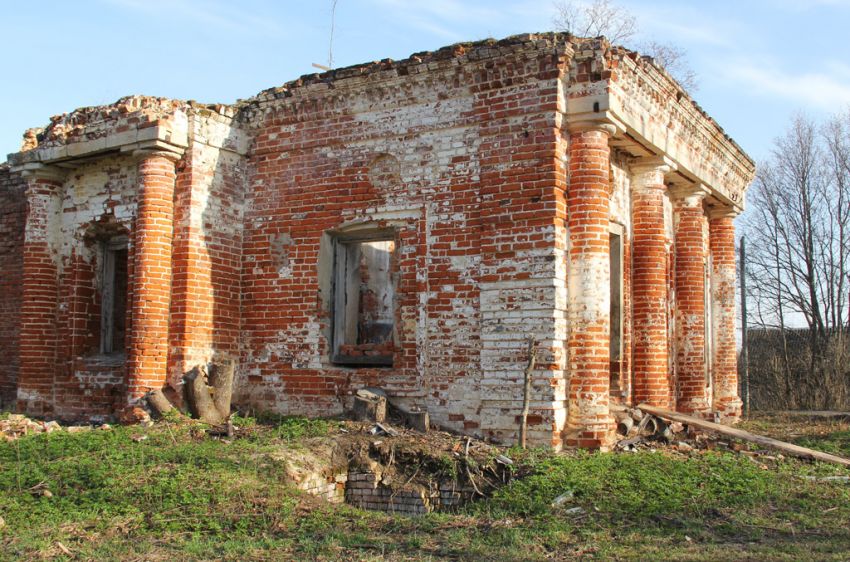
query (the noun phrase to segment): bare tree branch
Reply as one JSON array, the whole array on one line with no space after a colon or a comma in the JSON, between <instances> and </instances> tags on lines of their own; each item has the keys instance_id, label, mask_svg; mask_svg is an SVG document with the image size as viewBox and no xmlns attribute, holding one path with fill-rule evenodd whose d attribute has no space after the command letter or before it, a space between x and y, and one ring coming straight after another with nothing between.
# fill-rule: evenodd
<instances>
[{"instance_id":1,"label":"bare tree branch","mask_svg":"<svg viewBox=\"0 0 850 562\"><path fill-rule=\"evenodd\" d=\"M561 2L556 4L557 13L553 21L556 29L567 31L579 37L592 37L605 36L611 43L620 44L630 40L637 32L637 20L628 10L607 0L594 0L590 1L570 0Z\"/></svg>"},{"instance_id":2,"label":"bare tree branch","mask_svg":"<svg viewBox=\"0 0 850 562\"><path fill-rule=\"evenodd\" d=\"M639 33L638 20L628 9L609 0L562 0L554 5L557 12L552 21L556 29L566 31L580 37L594 37L605 36L612 44L621 45L632 44ZM688 63L687 56L683 48L671 44L651 40L636 44L636 50L642 54L651 58L677 80L682 87L690 91L696 90L698 85L695 73Z\"/></svg>"}]
</instances>

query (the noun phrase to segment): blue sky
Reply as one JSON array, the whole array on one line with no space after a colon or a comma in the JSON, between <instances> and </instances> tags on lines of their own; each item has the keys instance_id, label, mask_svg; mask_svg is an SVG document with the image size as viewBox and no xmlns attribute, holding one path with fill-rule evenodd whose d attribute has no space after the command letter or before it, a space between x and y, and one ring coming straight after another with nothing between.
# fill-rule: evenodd
<instances>
[{"instance_id":1,"label":"blue sky","mask_svg":"<svg viewBox=\"0 0 850 562\"><path fill-rule=\"evenodd\" d=\"M0 26L0 52L4 53L0 94L0 156L17 150L25 128L46 125L50 116L82 106L110 103L127 94L145 94L228 103L311 72L311 62L327 64L331 0L305 2L290 0L49 0L33 1L0 0L4 16ZM624 0L619 2L635 14L644 38L674 43L686 49L700 85L694 97L756 160L768 156L773 138L781 134L793 114L799 110L816 118L850 109L850 0L720 0L714 1ZM455 42L552 29L553 0L338 0L333 65L343 66L385 58L398 59Z\"/></svg>"}]
</instances>

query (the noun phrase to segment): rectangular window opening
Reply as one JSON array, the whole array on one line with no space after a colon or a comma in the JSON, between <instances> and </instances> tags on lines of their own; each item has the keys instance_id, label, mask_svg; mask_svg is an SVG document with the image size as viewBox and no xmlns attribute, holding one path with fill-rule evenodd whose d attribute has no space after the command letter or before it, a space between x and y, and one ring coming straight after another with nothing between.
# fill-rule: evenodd
<instances>
[{"instance_id":1,"label":"rectangular window opening","mask_svg":"<svg viewBox=\"0 0 850 562\"><path fill-rule=\"evenodd\" d=\"M610 330L609 334L610 346L610 384L612 394L622 392L621 380L623 365L623 246L622 226L612 224L609 236L610 282Z\"/></svg>"},{"instance_id":2,"label":"rectangular window opening","mask_svg":"<svg viewBox=\"0 0 850 562\"><path fill-rule=\"evenodd\" d=\"M333 324L334 344L334 362L342 364L381 366L392 365L394 349L395 288L393 272L395 265L396 242L393 238L362 240L337 240L335 250L334 308Z\"/></svg>"},{"instance_id":3,"label":"rectangular window opening","mask_svg":"<svg viewBox=\"0 0 850 562\"><path fill-rule=\"evenodd\" d=\"M116 239L102 244L101 297L101 324L100 353L105 354L123 353L125 349L128 275L128 252L126 239Z\"/></svg>"}]
</instances>

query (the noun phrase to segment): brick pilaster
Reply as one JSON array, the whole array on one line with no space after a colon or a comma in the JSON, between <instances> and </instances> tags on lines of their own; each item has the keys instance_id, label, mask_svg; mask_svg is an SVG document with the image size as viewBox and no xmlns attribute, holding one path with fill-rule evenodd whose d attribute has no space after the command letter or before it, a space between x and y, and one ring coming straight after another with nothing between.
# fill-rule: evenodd
<instances>
[{"instance_id":1,"label":"brick pilaster","mask_svg":"<svg viewBox=\"0 0 850 562\"><path fill-rule=\"evenodd\" d=\"M678 396L676 407L679 411L695 414L707 414L709 405L706 355L705 264L706 249L704 239L705 215L702 202L707 192L702 186L690 187L673 191L675 218L676 360Z\"/></svg>"},{"instance_id":2,"label":"brick pilaster","mask_svg":"<svg viewBox=\"0 0 850 562\"><path fill-rule=\"evenodd\" d=\"M569 407L565 440L567 445L594 448L606 447L611 439L612 420L609 412L610 374L610 303L609 222L610 164L609 136L611 132L603 125L598 127L571 130L569 146L568 223L570 240L568 274L568 308L569 330L568 345L569 367Z\"/></svg>"},{"instance_id":3,"label":"brick pilaster","mask_svg":"<svg viewBox=\"0 0 850 562\"><path fill-rule=\"evenodd\" d=\"M657 158L632 165L632 302L634 399L636 403L644 403L667 408L672 405L671 388L671 372L668 360L668 292L667 287L668 243L664 217L665 174L671 169Z\"/></svg>"},{"instance_id":4,"label":"brick pilaster","mask_svg":"<svg viewBox=\"0 0 850 562\"><path fill-rule=\"evenodd\" d=\"M134 260L131 305L132 323L129 338L127 376L127 399L131 403L152 388L161 387L166 381L169 335L169 315L172 265L171 260L172 246L176 155L169 152L153 151L138 154L138 207L134 230Z\"/></svg>"},{"instance_id":5,"label":"brick pilaster","mask_svg":"<svg viewBox=\"0 0 850 562\"><path fill-rule=\"evenodd\" d=\"M738 392L736 327L736 267L734 218L738 214L733 208L713 210L709 215L709 243L712 260L711 281L711 299L714 340L712 369L713 381L713 408L723 422L734 422L740 418L742 405Z\"/></svg>"},{"instance_id":6,"label":"brick pilaster","mask_svg":"<svg viewBox=\"0 0 850 562\"><path fill-rule=\"evenodd\" d=\"M53 224L59 220L59 199L64 178L59 171L49 167L40 167L22 172L26 179L27 215L25 231L23 263L23 280L20 335L20 370L18 382L17 401L18 410L34 415L49 415L54 411L54 383L57 350L58 258L55 242L52 238Z\"/></svg>"}]
</instances>

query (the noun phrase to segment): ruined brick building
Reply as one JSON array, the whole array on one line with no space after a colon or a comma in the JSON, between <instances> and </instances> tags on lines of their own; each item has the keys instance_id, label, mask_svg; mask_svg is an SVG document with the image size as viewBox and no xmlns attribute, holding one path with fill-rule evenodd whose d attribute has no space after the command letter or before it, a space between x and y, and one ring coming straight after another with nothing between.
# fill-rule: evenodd
<instances>
[{"instance_id":1,"label":"ruined brick building","mask_svg":"<svg viewBox=\"0 0 850 562\"><path fill-rule=\"evenodd\" d=\"M736 381L734 219L755 169L752 162L667 74L650 60L600 39L579 40L564 34L540 34L469 44L307 76L231 106L136 96L52 118L46 128L27 131L22 148L0 170L0 399L5 408L64 419L117 415L152 387L179 387L182 373L222 352L239 358L235 403L288 414L340 415L362 385L382 387L401 402L426 408L439 426L508 442L517 439L530 337L536 353L530 399L529 440L554 447L605 445L611 435L610 401L650 403L733 421L740 410Z\"/></svg>"}]
</instances>

